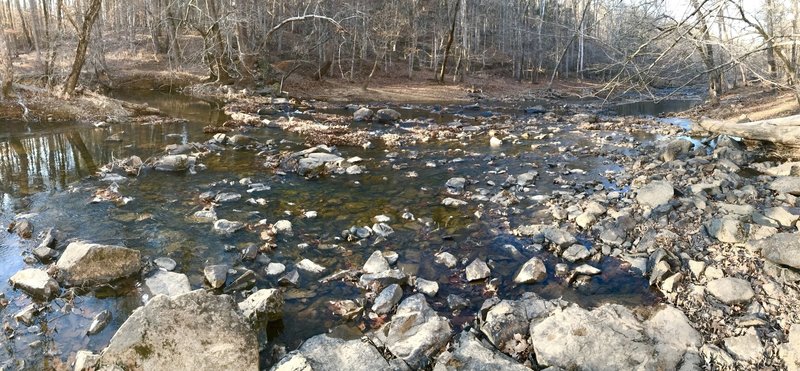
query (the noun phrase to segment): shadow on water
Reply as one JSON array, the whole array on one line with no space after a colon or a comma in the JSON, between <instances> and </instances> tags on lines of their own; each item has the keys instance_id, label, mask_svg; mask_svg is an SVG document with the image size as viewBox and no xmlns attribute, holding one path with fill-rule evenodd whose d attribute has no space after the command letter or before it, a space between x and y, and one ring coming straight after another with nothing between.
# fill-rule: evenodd
<instances>
[{"instance_id":1,"label":"shadow on water","mask_svg":"<svg viewBox=\"0 0 800 371\"><path fill-rule=\"evenodd\" d=\"M245 269L256 271L259 287L278 287L277 277L265 275L265 260L242 261L238 251L252 244L263 244L256 233L239 232L231 236L215 235L208 224L191 223L186 217L202 207L197 195L206 191L240 193L242 201L221 204L216 209L218 217L250 223L291 219L295 236L281 236L267 259L285 264L288 271L295 269L295 262L307 258L326 267L325 275L344 269L359 269L375 249L399 252L398 266L408 273L440 283L440 293L429 302L458 325L470 322L486 296L485 285L464 282L462 265L478 257L490 262L499 281L499 296L512 299L530 290L549 298L562 297L589 307L612 301L633 305L651 304L657 300L642 277L622 269L614 258L597 263L605 272L575 288L556 276L536 285L513 285L513 276L521 264L534 255L544 258L551 273L557 260L547 252L534 251L531 241L510 236L504 226L489 217L476 220L477 203L458 209L442 207L443 185L451 177L462 176L483 181L474 188L485 187L485 182L503 183L508 175L526 172L521 167L558 161L585 172L575 175L579 181L614 186L607 178L616 168L597 156L565 156L553 150L530 151L527 144L507 148L503 155L480 139L417 145L398 150L377 145L373 148L339 147L342 157L361 156L367 172L359 176L335 175L309 181L293 174L280 176L264 170L262 158L252 151L227 150L201 160L208 167L195 174L176 174L148 171L119 184L121 193L134 199L126 206L87 203L96 189L107 186L91 176L99 167L113 159L136 155L145 158L160 152L167 144L206 141L211 135L203 133L203 126L225 120L217 104L156 92L120 92L117 97L148 104L189 121L177 124L151 123L116 124L107 129L67 123L36 127L17 122L0 125L0 222L7 225L17 213L28 213L38 231L53 225L66 237L138 248L148 257L169 256L178 263L176 271L187 275L193 288L204 288L202 272L206 264L226 264L240 272L229 277L229 283ZM33 365L53 358L65 360L79 349L101 350L132 310L141 305L142 295L136 286L127 285L77 296L74 309L64 312L64 299L53 300L37 332L19 326L20 334L0 352L0 359L7 355L29 359ZM363 291L343 281L319 283L320 276L302 272L297 286L287 288L283 321L264 325L259 337L270 342L261 355L267 361L272 344L283 344L291 351L307 338L331 329L352 335L347 328L377 326L366 319L346 320L331 313L328 301L363 298ZM28 297L8 287L7 278L25 265L21 258L37 244L6 233L0 241L0 288L11 300L6 317L31 302ZM350 243L340 238L341 232L353 226L370 226L375 215L386 214L395 233L379 244L373 239ZM259 142L278 142L276 150L303 150L302 139L276 129L262 128L247 133ZM89 337L84 333L93 315L104 309L112 309L114 321L100 334ZM554 182L559 173L542 169L531 194L548 195L559 188ZM509 218L512 225L529 224L546 206L531 203ZM445 250L460 258L459 268L451 270L434 263L434 254ZM450 293L467 298L469 306L458 314L450 313L446 299ZM559 145L588 146L591 142L569 131ZM440 120L440 116L425 109L404 111L404 115ZM249 193L241 178L271 186L269 190ZM106 142L107 137L118 132L123 142ZM250 198L264 198L264 205L243 202ZM29 342L42 339L46 345L31 349ZM305 211L317 211L317 218L303 218ZM405 220L402 216L405 211L413 213L416 220ZM510 170L489 173L487 168Z\"/></svg>"}]
</instances>

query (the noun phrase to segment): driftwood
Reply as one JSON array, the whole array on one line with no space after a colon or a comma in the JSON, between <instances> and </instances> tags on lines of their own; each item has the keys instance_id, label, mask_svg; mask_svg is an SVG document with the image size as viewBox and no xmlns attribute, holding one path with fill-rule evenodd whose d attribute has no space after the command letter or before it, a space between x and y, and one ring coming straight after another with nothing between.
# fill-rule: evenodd
<instances>
[{"instance_id":1,"label":"driftwood","mask_svg":"<svg viewBox=\"0 0 800 371\"><path fill-rule=\"evenodd\" d=\"M750 140L765 141L786 146L796 147L800 147L800 115L779 118L743 123L738 123L729 121L711 120L702 120L698 125L709 132L736 136Z\"/></svg>"}]
</instances>

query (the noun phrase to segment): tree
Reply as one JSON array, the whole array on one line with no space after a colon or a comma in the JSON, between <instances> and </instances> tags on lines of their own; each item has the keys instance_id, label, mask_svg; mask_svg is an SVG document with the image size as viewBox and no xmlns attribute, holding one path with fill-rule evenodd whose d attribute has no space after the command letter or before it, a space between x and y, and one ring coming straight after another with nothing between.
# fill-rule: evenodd
<instances>
[{"instance_id":1,"label":"tree","mask_svg":"<svg viewBox=\"0 0 800 371\"><path fill-rule=\"evenodd\" d=\"M92 28L99 13L101 6L101 0L91 0L82 24L78 40L75 58L70 72L66 80L62 93L66 96L72 96L77 85L78 79L86 59L86 55Z\"/></svg>"}]
</instances>

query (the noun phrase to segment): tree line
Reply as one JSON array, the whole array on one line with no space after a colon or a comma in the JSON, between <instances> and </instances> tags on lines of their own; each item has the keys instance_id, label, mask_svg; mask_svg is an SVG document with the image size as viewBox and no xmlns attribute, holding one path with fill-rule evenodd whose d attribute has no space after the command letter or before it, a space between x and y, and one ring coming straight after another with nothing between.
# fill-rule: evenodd
<instances>
[{"instance_id":1,"label":"tree line","mask_svg":"<svg viewBox=\"0 0 800 371\"><path fill-rule=\"evenodd\" d=\"M457 81L473 74L505 76L521 81L550 84L557 79L582 79L606 83L599 93L618 94L634 89L647 93L653 88L705 83L712 103L725 89L757 81L797 91L797 0L690 0L682 9L669 0L352 0L348 1L268 0L6 0L0 7L0 46L4 94L11 93L14 57L22 53L34 53L38 80L45 86L58 88L67 96L75 90L81 70L101 79L108 73L104 55L115 48L148 53L174 70L201 63L207 69L209 81L224 83L257 80L276 75L286 76L301 66L312 66L318 78L339 78L368 83L377 72L392 72L413 79L432 71L440 81Z\"/></svg>"}]
</instances>

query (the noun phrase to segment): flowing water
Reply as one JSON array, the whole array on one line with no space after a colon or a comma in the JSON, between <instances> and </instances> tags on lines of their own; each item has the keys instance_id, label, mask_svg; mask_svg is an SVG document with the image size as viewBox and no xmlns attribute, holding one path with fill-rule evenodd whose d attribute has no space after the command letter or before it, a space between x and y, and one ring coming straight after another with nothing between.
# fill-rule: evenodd
<instances>
[{"instance_id":1,"label":"flowing water","mask_svg":"<svg viewBox=\"0 0 800 371\"><path fill-rule=\"evenodd\" d=\"M457 210L441 206L446 180L457 175L480 181L468 188L491 188L488 182L503 183L509 174L519 174L536 169L540 174L529 194L549 196L560 188L555 179L564 174L554 165L563 163L583 183L615 188L614 174L621 169L610 160L594 156L558 152L557 146L583 147L596 145L580 133L566 130L557 137L539 140L536 150L525 144L492 149L484 139L423 144L401 148L338 147L343 157L362 156L367 171L360 175L333 175L309 181L294 174L278 175L263 166L264 158L254 151L229 149L200 160L206 167L193 174L148 171L118 184L121 194L134 199L124 207L109 203L89 203L96 189L109 186L93 175L106 162L136 154L143 159L162 152L164 145L207 141L212 135L203 133L203 127L226 120L217 103L155 92L127 92L117 97L139 103L148 103L187 122L163 124L122 123L104 129L84 124L3 122L0 126L0 223L6 225L20 214L28 214L36 233L55 226L62 234L61 249L68 240L79 239L140 249L149 259L167 255L178 263L176 271L188 276L193 289L204 288L202 268L210 264L227 264L238 272L229 276L228 284L246 268L257 272L259 288L277 287L277 279L264 274L267 259L285 264L288 272L303 257L325 266L327 275L342 269L358 269L375 249L398 251L400 258L397 264L408 273L440 283L440 293L429 301L436 310L447 314L447 294L458 294L469 300L470 307L451 319L458 324L468 322L486 297L485 284L465 283L462 270L450 270L434 263L433 254L448 250L465 263L478 256L493 263L493 277L500 278L499 297L515 298L529 289L549 298L560 297L590 307L609 301L631 305L650 304L658 300L642 275L620 268L617 260L609 258L602 262L603 273L577 289L554 277L534 285L514 286L511 281L519 266L531 256L542 256L552 273L557 259L531 248L531 241L510 235L508 226L496 220L506 218L512 227L536 223L545 206L529 199L505 215L489 215L476 219L477 201ZM28 296L9 287L8 278L27 265L24 261L37 242L3 232L0 238L0 290L11 303L1 313L15 331L12 338L1 337L0 361L12 357L26 360L28 366L35 369L67 361L78 349L101 350L132 311L144 302L138 279L93 290L76 290L72 309L66 297L53 300L33 326L17 325L12 316L32 301ZM292 350L308 337L336 328L352 333L359 323L335 316L326 306L327 301L363 298L362 290L341 281L318 283L320 277L302 273L298 286L288 289L284 318L261 329L265 361L273 343ZM213 233L209 224L192 223L187 217L203 207L198 195L207 191L242 193L242 200L217 206L218 217L250 223L287 219L293 222L294 236L278 238L276 249L254 261L243 261L238 251L250 244L260 244L258 234L241 231L227 237ZM525 110L500 106L488 111L445 107L396 107L405 116L445 123L457 117L504 115L523 119ZM388 215L395 233L376 245L343 241L340 232L353 226L373 225L373 216ZM273 128L249 129L246 134L263 143L272 143L275 150L304 150L301 138ZM114 314L111 324L97 335L85 335L93 316L106 308ZM250 194L240 180L244 178L270 186L269 190ZM264 206L244 202L250 197L266 199ZM106 137L119 132L123 142L107 142ZM303 218L305 211L317 211L317 218ZM352 115L348 110L332 109L328 112ZM412 213L416 220L402 219L404 212ZM512 244L520 254L508 252ZM378 127L373 130L403 130Z\"/></svg>"}]
</instances>

